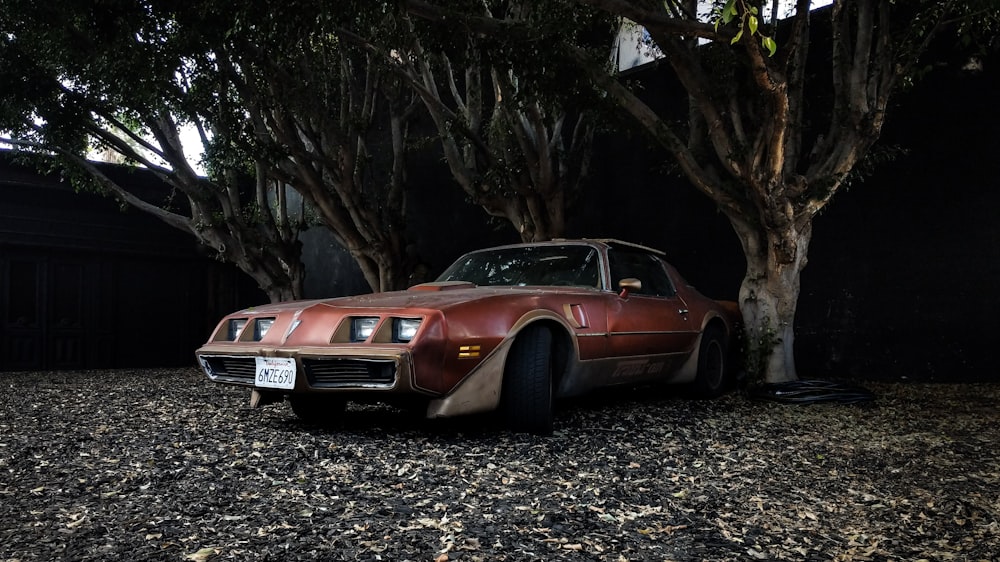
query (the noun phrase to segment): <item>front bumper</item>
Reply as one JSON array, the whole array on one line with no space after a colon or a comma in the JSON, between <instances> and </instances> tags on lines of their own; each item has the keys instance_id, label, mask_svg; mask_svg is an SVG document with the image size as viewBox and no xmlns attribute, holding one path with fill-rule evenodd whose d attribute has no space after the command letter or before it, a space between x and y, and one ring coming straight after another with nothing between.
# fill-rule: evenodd
<instances>
[{"instance_id":1,"label":"front bumper","mask_svg":"<svg viewBox=\"0 0 1000 562\"><path fill-rule=\"evenodd\" d=\"M319 348L315 349L250 348L250 346L208 345L195 352L201 368L210 379L215 382L253 388L256 374L256 357L282 357L296 359L296 378L294 388L284 391L290 393L322 392L343 393L374 392L379 393L409 393L432 394L414 384L412 356L407 349L367 347L364 354L358 354L356 349Z\"/></svg>"}]
</instances>

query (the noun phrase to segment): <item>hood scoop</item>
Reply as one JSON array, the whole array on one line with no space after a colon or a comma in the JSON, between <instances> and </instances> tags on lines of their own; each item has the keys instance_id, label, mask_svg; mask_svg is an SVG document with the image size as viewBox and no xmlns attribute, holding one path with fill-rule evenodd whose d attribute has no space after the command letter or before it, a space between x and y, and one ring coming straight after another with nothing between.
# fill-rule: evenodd
<instances>
[{"instance_id":1,"label":"hood scoop","mask_svg":"<svg viewBox=\"0 0 1000 562\"><path fill-rule=\"evenodd\" d=\"M410 291L430 291L435 292L451 290L476 288L476 285L472 283L464 281L445 281L441 282L430 282L416 285L407 289Z\"/></svg>"}]
</instances>

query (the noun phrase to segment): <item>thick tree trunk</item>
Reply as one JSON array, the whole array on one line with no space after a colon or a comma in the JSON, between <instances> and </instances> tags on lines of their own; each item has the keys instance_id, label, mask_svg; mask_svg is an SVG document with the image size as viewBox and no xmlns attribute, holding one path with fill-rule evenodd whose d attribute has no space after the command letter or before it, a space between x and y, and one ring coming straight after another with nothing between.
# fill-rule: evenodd
<instances>
[{"instance_id":1,"label":"thick tree trunk","mask_svg":"<svg viewBox=\"0 0 1000 562\"><path fill-rule=\"evenodd\" d=\"M405 273L406 267L401 256L389 255L383 262L379 264L379 286L375 290L379 292L392 291L405 289L408 277Z\"/></svg>"},{"instance_id":2,"label":"thick tree trunk","mask_svg":"<svg viewBox=\"0 0 1000 562\"><path fill-rule=\"evenodd\" d=\"M348 248L349 252L359 266L365 279L372 291L379 292L402 290L413 284L423 281L419 260L414 255L407 255L405 251L399 251L395 250L403 245L403 241L398 239L392 243L388 243L377 246L373 245L362 248Z\"/></svg>"},{"instance_id":3,"label":"thick tree trunk","mask_svg":"<svg viewBox=\"0 0 1000 562\"><path fill-rule=\"evenodd\" d=\"M301 297L292 289L287 287L277 286L272 286L267 291L268 297L271 303L286 302L284 301L299 300Z\"/></svg>"},{"instance_id":4,"label":"thick tree trunk","mask_svg":"<svg viewBox=\"0 0 1000 562\"><path fill-rule=\"evenodd\" d=\"M502 213L490 213L503 215L517 230L522 242L527 243L545 241L563 237L565 232L565 194L560 190L549 188L545 190L549 195L530 192L537 188L530 186L520 186L523 196L506 200Z\"/></svg>"},{"instance_id":5,"label":"thick tree trunk","mask_svg":"<svg viewBox=\"0 0 1000 562\"><path fill-rule=\"evenodd\" d=\"M790 381L798 378L794 356L794 320L800 289L800 275L807 262L807 255L811 234L811 222L797 228L793 225L766 231L742 221L730 219L743 245L747 261L747 270L739 292L739 304L744 323L747 370L751 379L771 383Z\"/></svg>"},{"instance_id":6,"label":"thick tree trunk","mask_svg":"<svg viewBox=\"0 0 1000 562\"><path fill-rule=\"evenodd\" d=\"M238 267L257 282L258 286L268 297L271 303L275 303L294 300L300 300L304 297L303 292L305 271L303 266L300 262L290 267L279 260L282 266L280 274L275 272L260 264L244 258L232 260Z\"/></svg>"}]
</instances>

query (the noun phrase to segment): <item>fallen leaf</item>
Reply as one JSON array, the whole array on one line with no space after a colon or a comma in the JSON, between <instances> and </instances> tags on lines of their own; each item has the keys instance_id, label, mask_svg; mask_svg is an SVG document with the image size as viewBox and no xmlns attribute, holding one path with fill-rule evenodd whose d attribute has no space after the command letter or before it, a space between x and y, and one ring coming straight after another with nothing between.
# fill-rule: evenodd
<instances>
[{"instance_id":1,"label":"fallen leaf","mask_svg":"<svg viewBox=\"0 0 1000 562\"><path fill-rule=\"evenodd\" d=\"M194 562L204 562L221 552L217 549L212 547L207 547L201 549L194 553L186 555L185 558Z\"/></svg>"}]
</instances>

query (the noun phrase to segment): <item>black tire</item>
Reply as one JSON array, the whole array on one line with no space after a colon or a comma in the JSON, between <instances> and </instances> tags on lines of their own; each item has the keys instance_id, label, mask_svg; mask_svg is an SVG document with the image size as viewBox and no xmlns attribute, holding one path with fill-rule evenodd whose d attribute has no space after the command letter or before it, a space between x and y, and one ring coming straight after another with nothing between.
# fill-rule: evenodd
<instances>
[{"instance_id":1,"label":"black tire","mask_svg":"<svg viewBox=\"0 0 1000 562\"><path fill-rule=\"evenodd\" d=\"M549 435L553 430L553 404L552 349L552 333L546 326L533 325L526 328L517 336L507 361L504 374L501 395L501 410L507 427L515 432Z\"/></svg>"},{"instance_id":2,"label":"black tire","mask_svg":"<svg viewBox=\"0 0 1000 562\"><path fill-rule=\"evenodd\" d=\"M342 420L346 407L346 401L340 398L314 394L297 394L289 396L289 401L292 411L299 420L312 425L328 425Z\"/></svg>"},{"instance_id":3,"label":"black tire","mask_svg":"<svg viewBox=\"0 0 1000 562\"><path fill-rule=\"evenodd\" d=\"M716 326L710 326L703 333L699 350L698 369L693 389L697 397L704 398L712 398L722 395L728 390L729 382L727 367L727 344L724 331Z\"/></svg>"}]
</instances>

